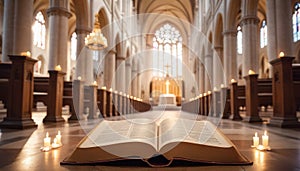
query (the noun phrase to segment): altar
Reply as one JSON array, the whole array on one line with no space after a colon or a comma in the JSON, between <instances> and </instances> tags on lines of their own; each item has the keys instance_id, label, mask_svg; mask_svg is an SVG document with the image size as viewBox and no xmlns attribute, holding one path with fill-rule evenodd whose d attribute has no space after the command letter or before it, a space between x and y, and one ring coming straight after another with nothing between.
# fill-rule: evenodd
<instances>
[{"instance_id":1,"label":"altar","mask_svg":"<svg viewBox=\"0 0 300 171\"><path fill-rule=\"evenodd\" d=\"M168 79L165 84L166 84L166 94L160 94L159 97L159 101L158 106L176 106L177 102L176 104L176 96L173 94L168 93L170 92L169 88L170 84L170 82Z\"/></svg>"},{"instance_id":2,"label":"altar","mask_svg":"<svg viewBox=\"0 0 300 171\"><path fill-rule=\"evenodd\" d=\"M176 106L177 102L176 104L176 96L173 94L161 94L159 97L159 101L158 106Z\"/></svg>"},{"instance_id":3,"label":"altar","mask_svg":"<svg viewBox=\"0 0 300 171\"><path fill-rule=\"evenodd\" d=\"M150 83L150 103L154 106L167 106L165 105L172 106L179 106L181 105L182 93L183 86L182 79L180 79L172 78L167 75L166 77L153 77L151 82Z\"/></svg>"}]
</instances>

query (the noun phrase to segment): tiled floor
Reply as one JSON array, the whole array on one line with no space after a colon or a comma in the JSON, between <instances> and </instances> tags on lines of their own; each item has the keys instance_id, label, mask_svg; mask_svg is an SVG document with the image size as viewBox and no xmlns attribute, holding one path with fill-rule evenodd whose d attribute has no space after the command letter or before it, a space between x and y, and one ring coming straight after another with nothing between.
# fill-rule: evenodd
<instances>
[{"instance_id":1,"label":"tiled floor","mask_svg":"<svg viewBox=\"0 0 300 171\"><path fill-rule=\"evenodd\" d=\"M73 166L59 165L61 161L74 150L76 146L79 142L96 124L100 122L100 119L69 123L43 124L42 120L45 115L44 113L33 113L33 119L38 125L38 129L20 130L1 130L0 137L0 170L11 170L15 171L20 170L130 170L215 170L229 171L250 170L260 170L281 171L283 170L292 171L300 170L300 129L282 129L273 127L269 127L264 124L252 124L227 120L222 120L218 118L211 119L223 132L223 133L229 137L238 148L242 154L254 162L252 166L208 166L178 167L159 168L139 167L99 166ZM58 149L52 150L48 152L41 152L40 148L43 144L43 139L47 131L53 137L59 129L62 134L62 138L63 146ZM251 148L252 138L255 132L258 132L261 136L266 129L269 132L271 151L262 152ZM139 117L158 118L179 116L190 117L194 117L194 115L178 112L180 111L152 111L138 115ZM131 115L127 118L136 117L136 115Z\"/></svg>"}]
</instances>

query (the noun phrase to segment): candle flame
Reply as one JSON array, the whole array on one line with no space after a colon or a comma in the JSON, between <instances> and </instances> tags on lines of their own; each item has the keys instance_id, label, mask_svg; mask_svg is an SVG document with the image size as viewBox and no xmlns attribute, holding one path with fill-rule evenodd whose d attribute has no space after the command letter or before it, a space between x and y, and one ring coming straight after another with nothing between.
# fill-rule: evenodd
<instances>
[{"instance_id":1,"label":"candle flame","mask_svg":"<svg viewBox=\"0 0 300 171\"><path fill-rule=\"evenodd\" d=\"M77 76L79 77L76 79L81 80L81 76Z\"/></svg>"},{"instance_id":2,"label":"candle flame","mask_svg":"<svg viewBox=\"0 0 300 171\"><path fill-rule=\"evenodd\" d=\"M258 135L256 131L255 133L255 137L259 136Z\"/></svg>"},{"instance_id":3,"label":"candle flame","mask_svg":"<svg viewBox=\"0 0 300 171\"><path fill-rule=\"evenodd\" d=\"M60 65L57 65L55 68L56 71L61 71L62 69Z\"/></svg>"},{"instance_id":4,"label":"candle flame","mask_svg":"<svg viewBox=\"0 0 300 171\"><path fill-rule=\"evenodd\" d=\"M264 133L265 137L267 135L267 131L265 129Z\"/></svg>"},{"instance_id":5,"label":"candle flame","mask_svg":"<svg viewBox=\"0 0 300 171\"><path fill-rule=\"evenodd\" d=\"M102 86L104 87L101 87L101 89L106 90L106 86Z\"/></svg>"},{"instance_id":6,"label":"candle flame","mask_svg":"<svg viewBox=\"0 0 300 171\"><path fill-rule=\"evenodd\" d=\"M61 135L60 129L58 132L58 135Z\"/></svg>"},{"instance_id":7,"label":"candle flame","mask_svg":"<svg viewBox=\"0 0 300 171\"><path fill-rule=\"evenodd\" d=\"M49 133L47 131L46 135L47 139L49 137Z\"/></svg>"},{"instance_id":8,"label":"candle flame","mask_svg":"<svg viewBox=\"0 0 300 171\"><path fill-rule=\"evenodd\" d=\"M279 55L279 57L284 57L285 53L284 55L284 52L280 52Z\"/></svg>"},{"instance_id":9,"label":"candle flame","mask_svg":"<svg viewBox=\"0 0 300 171\"><path fill-rule=\"evenodd\" d=\"M250 75L252 75L256 73L252 70L249 70L248 73Z\"/></svg>"},{"instance_id":10,"label":"candle flame","mask_svg":"<svg viewBox=\"0 0 300 171\"><path fill-rule=\"evenodd\" d=\"M231 79L231 83L235 83L237 81L235 79Z\"/></svg>"},{"instance_id":11,"label":"candle flame","mask_svg":"<svg viewBox=\"0 0 300 171\"><path fill-rule=\"evenodd\" d=\"M221 84L220 87L223 88L224 88L224 84Z\"/></svg>"}]
</instances>

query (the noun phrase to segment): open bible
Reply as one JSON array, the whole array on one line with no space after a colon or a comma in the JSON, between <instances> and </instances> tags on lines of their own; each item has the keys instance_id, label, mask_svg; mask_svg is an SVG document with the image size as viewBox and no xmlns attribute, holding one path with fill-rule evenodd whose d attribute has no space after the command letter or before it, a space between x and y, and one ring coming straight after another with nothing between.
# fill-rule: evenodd
<instances>
[{"instance_id":1,"label":"open bible","mask_svg":"<svg viewBox=\"0 0 300 171\"><path fill-rule=\"evenodd\" d=\"M121 161L135 161L144 162L151 166L167 166L176 161L193 163L216 164L238 164L245 165L253 163L243 156L236 148L233 143L220 132L215 125L208 121L198 121L186 119L165 119L158 123L145 119L124 120L116 121L108 121L104 120L83 139L73 153L60 163L63 164L76 164L117 163Z\"/></svg>"}]
</instances>

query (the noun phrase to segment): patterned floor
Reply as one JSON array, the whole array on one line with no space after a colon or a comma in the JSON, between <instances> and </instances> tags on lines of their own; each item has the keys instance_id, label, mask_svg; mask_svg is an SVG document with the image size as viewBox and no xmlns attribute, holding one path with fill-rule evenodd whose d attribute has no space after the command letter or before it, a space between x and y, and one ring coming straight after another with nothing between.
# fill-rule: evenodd
<instances>
[{"instance_id":1,"label":"patterned floor","mask_svg":"<svg viewBox=\"0 0 300 171\"><path fill-rule=\"evenodd\" d=\"M209 120L218 126L224 134L228 136L231 141L237 146L241 153L254 162L253 166L203 166L162 168L136 167L131 168L127 167L109 166L73 166L59 165L61 161L74 150L76 146L83 137L101 121L101 119L87 120L83 120L79 122L47 124L43 124L42 121L46 114L42 112L35 112L32 117L38 125L37 129L21 130L1 130L0 135L0 170L11 170L15 171L20 170L130 170L215 170L229 171L252 170L268 170L272 171L291 170L300 170L300 129L283 129L272 127L268 127L265 123L255 124L251 124L239 121L223 120L219 118L205 118L175 110L165 111L167 110L157 110L140 114L128 115L124 118L127 119L141 117L151 118L156 120L171 117L182 117L196 119L205 119ZM52 150L48 152L41 152L40 148L43 144L43 139L48 131L52 138L56 133L61 130L63 146L58 149ZM258 132L261 136L266 129L269 135L270 141L271 151L259 151L251 148L252 138L255 132ZM120 117L112 118L112 120L118 120ZM69 116L64 115L65 119Z\"/></svg>"}]
</instances>

